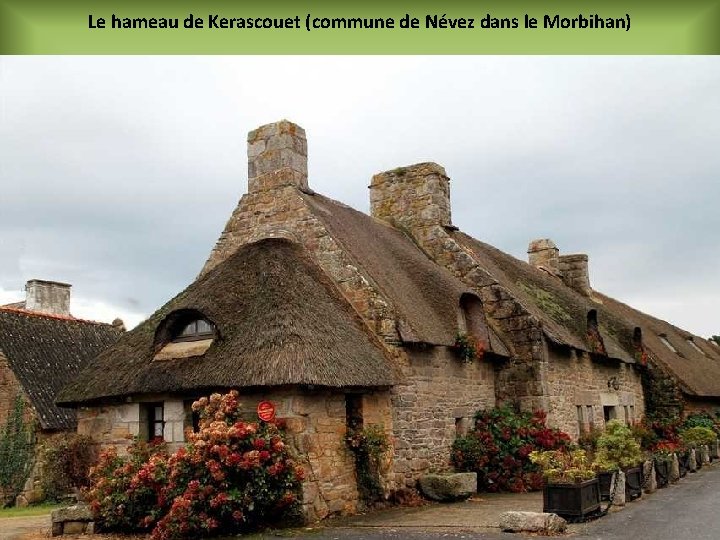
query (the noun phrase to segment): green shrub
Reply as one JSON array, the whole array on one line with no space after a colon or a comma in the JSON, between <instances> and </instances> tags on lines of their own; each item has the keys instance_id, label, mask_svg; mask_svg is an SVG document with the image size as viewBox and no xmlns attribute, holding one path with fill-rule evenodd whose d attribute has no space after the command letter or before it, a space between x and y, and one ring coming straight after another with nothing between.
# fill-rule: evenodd
<instances>
[{"instance_id":1,"label":"green shrub","mask_svg":"<svg viewBox=\"0 0 720 540\"><path fill-rule=\"evenodd\" d=\"M530 460L542 470L544 476L548 482L555 483L578 483L595 477L595 473L591 467L585 451L581 449L575 450L559 449L561 450L539 451L535 451L530 454Z\"/></svg>"},{"instance_id":2,"label":"green shrub","mask_svg":"<svg viewBox=\"0 0 720 540\"><path fill-rule=\"evenodd\" d=\"M697 427L702 427L710 429L717 432L718 431L717 426L715 420L709 413L705 412L695 413L688 416L685 420L682 426L683 429L687 429Z\"/></svg>"},{"instance_id":3,"label":"green shrub","mask_svg":"<svg viewBox=\"0 0 720 540\"><path fill-rule=\"evenodd\" d=\"M612 420L606 424L602 434L597 440L597 449L593 463L593 467L597 470L604 471L608 471L637 466L643 459L643 454L641 450L639 442L634 437L631 429L620 421L616 420Z\"/></svg>"},{"instance_id":4,"label":"green shrub","mask_svg":"<svg viewBox=\"0 0 720 540\"><path fill-rule=\"evenodd\" d=\"M687 446L696 447L703 445L708 445L717 440L717 435L712 429L705 427L701 427L691 427L680 432L680 436L682 440Z\"/></svg>"}]
</instances>

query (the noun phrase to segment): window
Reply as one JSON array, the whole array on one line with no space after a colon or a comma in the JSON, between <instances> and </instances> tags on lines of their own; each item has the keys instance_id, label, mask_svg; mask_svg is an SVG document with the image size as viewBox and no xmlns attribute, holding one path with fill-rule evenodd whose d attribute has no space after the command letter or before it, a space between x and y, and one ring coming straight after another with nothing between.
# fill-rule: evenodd
<instances>
[{"instance_id":1,"label":"window","mask_svg":"<svg viewBox=\"0 0 720 540\"><path fill-rule=\"evenodd\" d=\"M660 340L666 347L672 351L672 352L677 353L677 351L673 345L668 341L666 336L662 334L658 336Z\"/></svg>"},{"instance_id":2,"label":"window","mask_svg":"<svg viewBox=\"0 0 720 540\"><path fill-rule=\"evenodd\" d=\"M586 419L590 430L594 429L594 411L592 406L588 405L587 407L586 405Z\"/></svg>"},{"instance_id":3,"label":"window","mask_svg":"<svg viewBox=\"0 0 720 540\"><path fill-rule=\"evenodd\" d=\"M606 423L612 420L617 418L617 410L615 406L603 406L603 409L604 419Z\"/></svg>"},{"instance_id":4,"label":"window","mask_svg":"<svg viewBox=\"0 0 720 540\"><path fill-rule=\"evenodd\" d=\"M632 420L630 414L629 406L624 406L624 408L625 420L627 425L631 425L632 424Z\"/></svg>"},{"instance_id":5,"label":"window","mask_svg":"<svg viewBox=\"0 0 720 540\"><path fill-rule=\"evenodd\" d=\"M577 413L578 429L580 434L583 434L586 430L587 425L586 427L584 420L583 410L583 406L579 405L575 408L577 409Z\"/></svg>"},{"instance_id":6,"label":"window","mask_svg":"<svg viewBox=\"0 0 720 540\"><path fill-rule=\"evenodd\" d=\"M203 319L198 319L193 321L192 321L183 327L176 337L172 340L176 342L181 341L192 341L210 339L214 336L214 325Z\"/></svg>"},{"instance_id":7,"label":"window","mask_svg":"<svg viewBox=\"0 0 720 540\"><path fill-rule=\"evenodd\" d=\"M687 340L690 346L700 353L704 356L705 356L705 352L694 342L692 338L688 338Z\"/></svg>"},{"instance_id":8,"label":"window","mask_svg":"<svg viewBox=\"0 0 720 540\"><path fill-rule=\"evenodd\" d=\"M146 435L146 440L150 441L164 438L164 407L162 403L147 403L142 405L143 411L144 422L147 428Z\"/></svg>"}]
</instances>

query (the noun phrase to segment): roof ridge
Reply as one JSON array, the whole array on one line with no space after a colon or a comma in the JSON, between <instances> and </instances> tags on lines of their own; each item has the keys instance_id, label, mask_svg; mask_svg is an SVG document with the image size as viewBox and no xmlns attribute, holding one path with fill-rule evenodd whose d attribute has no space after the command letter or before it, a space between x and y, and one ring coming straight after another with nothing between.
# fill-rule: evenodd
<instances>
[{"instance_id":1,"label":"roof ridge","mask_svg":"<svg viewBox=\"0 0 720 540\"><path fill-rule=\"evenodd\" d=\"M112 324L99 321L77 318L71 315L63 315L44 313L25 309L6 306L0 306L0 312L6 312L19 314L33 317L53 319L63 321L97 325L112 326Z\"/></svg>"}]
</instances>

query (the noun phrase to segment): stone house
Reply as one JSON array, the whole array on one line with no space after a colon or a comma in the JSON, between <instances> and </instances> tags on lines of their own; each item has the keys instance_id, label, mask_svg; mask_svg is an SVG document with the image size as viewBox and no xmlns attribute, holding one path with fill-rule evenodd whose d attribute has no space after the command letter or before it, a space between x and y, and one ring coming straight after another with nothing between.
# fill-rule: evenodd
<instances>
[{"instance_id":1,"label":"stone house","mask_svg":"<svg viewBox=\"0 0 720 540\"><path fill-rule=\"evenodd\" d=\"M288 426L289 436L310 473L304 487L304 508L309 520L358 509L358 493L353 462L343 440L349 425L382 424L393 446L382 473L386 493L414 486L418 477L429 471L447 468L453 439L468 428L475 411L508 402L525 409L545 409L550 423L575 435L610 418L639 419L645 411L642 370L644 340L638 339L634 323L602 303L590 288L582 257L560 257L551 241L533 242L528 265L464 234L451 224L449 180L439 165L421 164L375 175L370 186L371 216L314 192L308 184L306 138L303 129L286 121L260 127L248 135L248 186L195 282L102 354L59 397L60 405L78 407L78 431L96 435L103 444L127 445L127 436L162 437L172 445L182 444L193 425L190 401L209 392L238 388L250 416L260 399L273 401ZM482 359L464 363L456 345L458 336L471 336L483 349Z\"/></svg>"},{"instance_id":2,"label":"stone house","mask_svg":"<svg viewBox=\"0 0 720 540\"><path fill-rule=\"evenodd\" d=\"M77 423L75 410L57 406L55 400L58 391L73 379L85 365L104 349L116 341L122 333L121 324L111 325L82 320L72 317L70 313L70 285L45 280L29 280L26 285L26 301L0 307L0 426L4 426L19 396L24 402L28 421L34 423L36 440L41 443L56 434L76 432ZM37 478L33 477L26 490L26 497L32 492L31 486Z\"/></svg>"}]
</instances>

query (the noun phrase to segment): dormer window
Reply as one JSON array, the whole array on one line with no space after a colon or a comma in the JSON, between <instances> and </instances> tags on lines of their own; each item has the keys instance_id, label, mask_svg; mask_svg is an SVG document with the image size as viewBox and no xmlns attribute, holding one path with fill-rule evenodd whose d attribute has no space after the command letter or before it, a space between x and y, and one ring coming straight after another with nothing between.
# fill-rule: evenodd
<instances>
[{"instance_id":1,"label":"dormer window","mask_svg":"<svg viewBox=\"0 0 720 540\"><path fill-rule=\"evenodd\" d=\"M168 360L194 357L204 355L218 336L218 330L215 324L207 317L197 310L183 309L171 313L159 324L155 338L155 360Z\"/></svg>"},{"instance_id":2,"label":"dormer window","mask_svg":"<svg viewBox=\"0 0 720 540\"><path fill-rule=\"evenodd\" d=\"M213 338L215 332L214 325L206 320L202 319L198 319L188 323L172 340L173 342L188 341L196 341Z\"/></svg>"}]
</instances>

